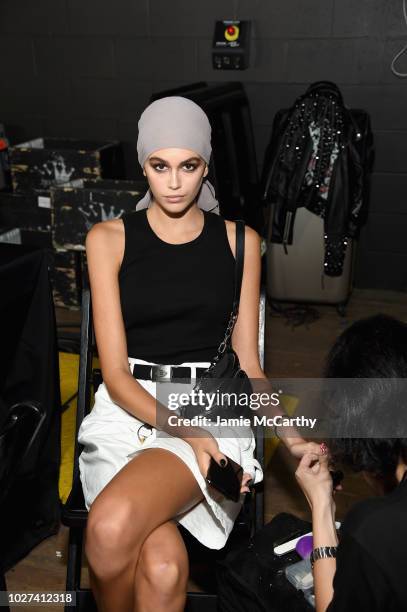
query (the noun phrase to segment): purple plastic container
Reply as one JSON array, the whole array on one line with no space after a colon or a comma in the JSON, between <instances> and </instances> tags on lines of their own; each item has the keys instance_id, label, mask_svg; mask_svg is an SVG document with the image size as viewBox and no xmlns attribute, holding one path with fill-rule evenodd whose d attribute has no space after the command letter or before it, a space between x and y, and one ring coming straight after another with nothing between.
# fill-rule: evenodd
<instances>
[{"instance_id":1,"label":"purple plastic container","mask_svg":"<svg viewBox=\"0 0 407 612\"><path fill-rule=\"evenodd\" d=\"M303 559L309 558L313 549L313 537L309 535L303 537L297 542L295 550Z\"/></svg>"}]
</instances>

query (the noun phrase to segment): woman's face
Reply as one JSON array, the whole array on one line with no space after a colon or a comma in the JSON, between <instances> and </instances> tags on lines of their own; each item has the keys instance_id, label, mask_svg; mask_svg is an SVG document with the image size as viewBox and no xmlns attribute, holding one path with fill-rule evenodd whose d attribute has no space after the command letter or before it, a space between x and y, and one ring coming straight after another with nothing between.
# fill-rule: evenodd
<instances>
[{"instance_id":1,"label":"woman's face","mask_svg":"<svg viewBox=\"0 0 407 612\"><path fill-rule=\"evenodd\" d=\"M208 172L207 164L198 154L191 150L176 148L169 148L154 151L146 161L144 167L144 174L147 178L154 201L168 212L180 213L193 202L195 202L203 180Z\"/></svg>"}]
</instances>

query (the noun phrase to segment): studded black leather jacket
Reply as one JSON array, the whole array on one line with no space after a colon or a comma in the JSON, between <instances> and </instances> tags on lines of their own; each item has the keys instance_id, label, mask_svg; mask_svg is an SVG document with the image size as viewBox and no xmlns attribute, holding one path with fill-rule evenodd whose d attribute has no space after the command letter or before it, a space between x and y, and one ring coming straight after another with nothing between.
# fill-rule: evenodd
<instances>
[{"instance_id":1,"label":"studded black leather jacket","mask_svg":"<svg viewBox=\"0 0 407 612\"><path fill-rule=\"evenodd\" d=\"M373 159L373 142L369 118L366 112L357 110L351 111L344 106L340 91L333 83L321 82L313 85L299 98L291 109L281 111L275 116L271 140L266 152L262 184L264 201L273 204L271 241L291 245L294 239L294 223L297 207L304 207L323 218L324 222L325 256L324 271L329 276L341 276L348 239L356 236L361 225L365 220L367 211L368 179Z\"/></svg>"}]
</instances>

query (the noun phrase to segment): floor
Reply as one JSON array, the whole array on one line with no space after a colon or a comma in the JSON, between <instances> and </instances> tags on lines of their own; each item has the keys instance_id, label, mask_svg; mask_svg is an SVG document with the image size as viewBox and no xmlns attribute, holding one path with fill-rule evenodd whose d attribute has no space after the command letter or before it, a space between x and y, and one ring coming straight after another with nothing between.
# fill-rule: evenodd
<instances>
[{"instance_id":1,"label":"floor","mask_svg":"<svg viewBox=\"0 0 407 612\"><path fill-rule=\"evenodd\" d=\"M403 293L365 291L355 290L349 303L345 317L340 317L333 306L315 306L315 320L295 327L286 317L279 315L268 306L266 325L266 374L275 377L318 377L321 373L324 358L328 349L340 332L354 320L381 312L386 313L407 321L407 294ZM6 575L9 590L33 591L64 590L66 565L67 529L62 525L58 534L45 540L11 570ZM291 512L302 518L309 518L309 512L306 501L296 485L294 474L295 464L287 454L280 444L266 473L265 485L266 497L266 521L270 520L274 515L282 511ZM362 476L346 474L343 491L336 495L337 516L340 520L352 504L370 494ZM65 311L60 308L56 314L59 321L74 323L78 320L78 313ZM85 566L83 572L83 586L87 585L87 571ZM47 606L46 609L52 612L62 608ZM19 608L11 608L17 612Z\"/></svg>"}]
</instances>

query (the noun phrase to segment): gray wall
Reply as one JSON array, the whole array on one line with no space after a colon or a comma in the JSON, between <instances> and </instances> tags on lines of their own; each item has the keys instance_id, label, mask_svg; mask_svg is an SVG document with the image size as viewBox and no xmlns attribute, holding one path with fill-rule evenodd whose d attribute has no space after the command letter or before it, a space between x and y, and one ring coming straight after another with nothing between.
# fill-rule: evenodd
<instances>
[{"instance_id":1,"label":"gray wall","mask_svg":"<svg viewBox=\"0 0 407 612\"><path fill-rule=\"evenodd\" d=\"M340 85L349 106L365 108L371 114L377 149L369 222L361 237L356 280L358 286L407 290L407 201L407 82L392 75L389 68L391 59L407 40L407 28L402 21L402 0L114 0L1 0L0 5L0 54L1 60L0 120L9 124L13 142L40 135L119 139L125 142L128 177L138 175L135 148L138 116L154 91L202 79L210 81L243 79L251 104L260 167L273 118L277 109L291 104L311 80L333 79ZM210 51L214 20L234 16L253 20L255 54L251 69L240 73L215 72L211 68ZM407 56L398 65L407 72Z\"/></svg>"}]
</instances>

